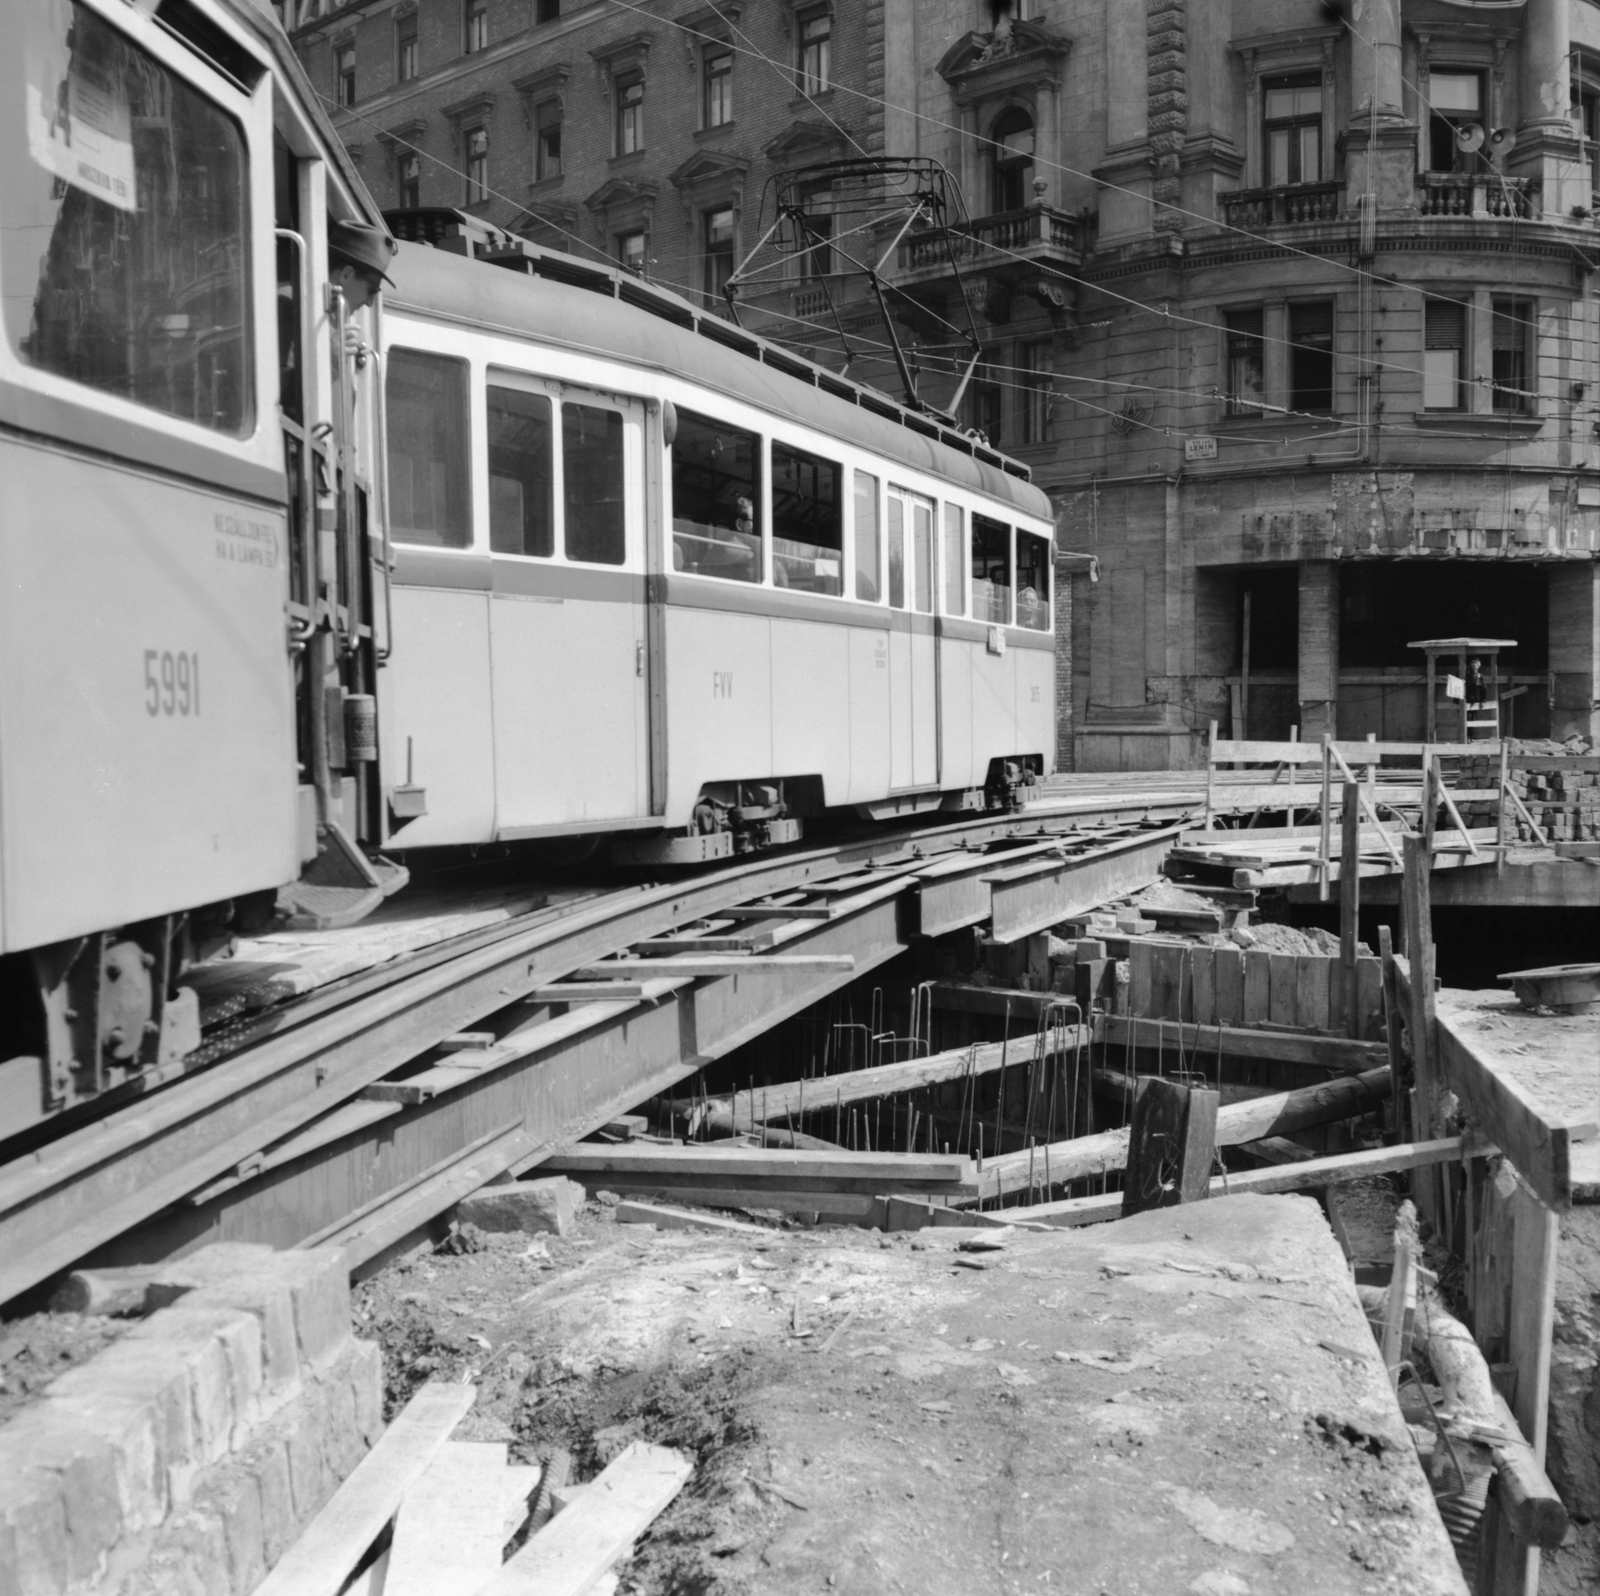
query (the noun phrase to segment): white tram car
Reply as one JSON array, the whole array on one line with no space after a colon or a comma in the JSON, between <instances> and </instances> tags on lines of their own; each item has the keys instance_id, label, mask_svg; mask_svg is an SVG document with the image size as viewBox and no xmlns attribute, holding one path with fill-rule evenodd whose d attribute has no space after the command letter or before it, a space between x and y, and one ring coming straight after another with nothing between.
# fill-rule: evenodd
<instances>
[{"instance_id":1,"label":"white tram car","mask_svg":"<svg viewBox=\"0 0 1600 1596\"><path fill-rule=\"evenodd\" d=\"M383 754L397 849L609 834L620 856L650 863L710 859L798 836L801 816L847 806L873 818L1004 803L1052 767L1055 736L1051 504L1018 463L628 275L490 235L454 212L386 213L401 243L385 303L384 340L395 654L379 678Z\"/></svg>"},{"instance_id":2,"label":"white tram car","mask_svg":"<svg viewBox=\"0 0 1600 1596\"><path fill-rule=\"evenodd\" d=\"M366 546L374 410L371 312L351 316L328 278L329 225L381 223L272 15L247 0L0 0L6 48L0 55L0 756L0 1137L176 1062L199 1040L194 995L174 988L177 970L250 913L270 917L275 893L334 840L320 892L354 914L382 885L363 849L381 842L382 801L372 759L343 734L347 700L366 726L382 625L381 574Z\"/></svg>"}]
</instances>

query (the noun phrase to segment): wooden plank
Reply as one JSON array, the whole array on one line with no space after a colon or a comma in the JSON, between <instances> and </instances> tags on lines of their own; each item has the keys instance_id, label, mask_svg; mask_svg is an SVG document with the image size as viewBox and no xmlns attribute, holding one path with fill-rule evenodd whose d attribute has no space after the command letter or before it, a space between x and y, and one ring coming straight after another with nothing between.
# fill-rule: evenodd
<instances>
[{"instance_id":1,"label":"wooden plank","mask_svg":"<svg viewBox=\"0 0 1600 1596\"><path fill-rule=\"evenodd\" d=\"M934 1008L947 1011L995 1015L1010 1014L1014 1017L1036 1019L1053 1004L1064 1002L1064 993L1016 988L982 987L940 982L932 985L932 999Z\"/></svg>"},{"instance_id":2,"label":"wooden plank","mask_svg":"<svg viewBox=\"0 0 1600 1596\"><path fill-rule=\"evenodd\" d=\"M1129 943L1128 955L1129 973L1128 1003L1130 1014L1146 1016L1152 1014L1155 964L1154 944L1142 939L1135 939Z\"/></svg>"},{"instance_id":3,"label":"wooden plank","mask_svg":"<svg viewBox=\"0 0 1600 1596\"><path fill-rule=\"evenodd\" d=\"M1457 1161L1463 1156L1462 1137L1450 1137L1419 1144L1402 1144L1213 1177L1208 1195L1213 1200L1233 1195L1281 1193L1308 1190ZM1121 1218L1122 1193L1112 1193L1009 1208L989 1217L1013 1217L1019 1221L1064 1227L1101 1223ZM1491 1155L1495 1148L1473 1148L1467 1156L1480 1157Z\"/></svg>"},{"instance_id":4,"label":"wooden plank","mask_svg":"<svg viewBox=\"0 0 1600 1596\"><path fill-rule=\"evenodd\" d=\"M1297 979L1298 975L1296 955L1271 951L1268 955L1269 963L1269 1007L1266 1016L1274 1024L1293 1026L1299 1023L1297 1013Z\"/></svg>"},{"instance_id":5,"label":"wooden plank","mask_svg":"<svg viewBox=\"0 0 1600 1596\"><path fill-rule=\"evenodd\" d=\"M1113 1045L1134 1045L1176 1047L1214 1057L1219 1049L1223 1055L1339 1070L1376 1068L1388 1061L1386 1046L1377 1042L1351 1042L1342 1037L1309 1035L1259 1028L1221 1027L1211 1026L1180 1026L1171 1022L1137 1021L1137 1036L1128 1015L1096 1015L1092 1024L1095 1040Z\"/></svg>"},{"instance_id":6,"label":"wooden plank","mask_svg":"<svg viewBox=\"0 0 1600 1596\"><path fill-rule=\"evenodd\" d=\"M1356 1021L1355 1006L1357 987L1355 972L1360 887L1359 794L1354 784L1346 784L1343 790L1343 804L1340 863L1340 954L1342 1007L1340 1013L1347 1037L1354 1039L1360 1034Z\"/></svg>"},{"instance_id":7,"label":"wooden plank","mask_svg":"<svg viewBox=\"0 0 1600 1596\"><path fill-rule=\"evenodd\" d=\"M717 918L732 919L804 919L827 920L837 918L839 911L835 906L824 904L805 904L785 905L758 903L731 909L718 910Z\"/></svg>"},{"instance_id":8,"label":"wooden plank","mask_svg":"<svg viewBox=\"0 0 1600 1596\"><path fill-rule=\"evenodd\" d=\"M706 1146L681 1147L577 1143L558 1149L541 1167L547 1172L577 1175L691 1176L734 1181L755 1189L767 1182L790 1185L797 1181L839 1182L841 1189L855 1189L861 1182L897 1189L904 1183L960 1183L969 1176L969 1160L955 1155L741 1148L722 1151Z\"/></svg>"},{"instance_id":9,"label":"wooden plank","mask_svg":"<svg viewBox=\"0 0 1600 1596\"><path fill-rule=\"evenodd\" d=\"M766 1123L793 1118L801 1112L819 1112L995 1071L1001 1068L1028 1064L1042 1053L1053 1058L1057 1047L1066 1053L1089 1042L1089 1029L1068 1027L1063 1030L1014 1036L1008 1044L988 1043L945 1051L925 1058L760 1087L753 1106L748 1092L709 1100L717 1126L742 1131L754 1130L764 1114Z\"/></svg>"},{"instance_id":10,"label":"wooden plank","mask_svg":"<svg viewBox=\"0 0 1600 1596\"><path fill-rule=\"evenodd\" d=\"M1435 1064L1435 998L1434 953L1428 885L1430 857L1417 837L1408 836L1404 842L1404 888L1403 927L1410 991L1407 1028L1412 1044L1413 1075L1416 1098L1416 1134L1424 1140L1434 1136L1438 1128L1438 1087ZM1420 1218L1437 1230L1442 1216L1442 1200L1437 1179L1431 1174L1416 1181L1414 1194ZM1483 1122L1492 1135L1503 1137L1503 1130L1493 1120Z\"/></svg>"},{"instance_id":11,"label":"wooden plank","mask_svg":"<svg viewBox=\"0 0 1600 1596\"><path fill-rule=\"evenodd\" d=\"M1205 1198L1214 1156L1218 1102L1217 1093L1203 1088L1192 1089L1164 1079L1146 1075L1139 1080L1130 1128L1122 1209L1123 1216Z\"/></svg>"},{"instance_id":12,"label":"wooden plank","mask_svg":"<svg viewBox=\"0 0 1600 1596\"><path fill-rule=\"evenodd\" d=\"M643 939L634 945L636 953L643 956L686 954L753 953L770 946L772 942L772 933L753 932L733 935L720 935L709 933L702 935L689 934Z\"/></svg>"},{"instance_id":13,"label":"wooden plank","mask_svg":"<svg viewBox=\"0 0 1600 1596\"><path fill-rule=\"evenodd\" d=\"M1151 1017L1176 1021L1181 1019L1181 996L1183 969L1186 951L1185 944L1150 943L1152 961L1150 1006L1147 1012Z\"/></svg>"},{"instance_id":14,"label":"wooden plank","mask_svg":"<svg viewBox=\"0 0 1600 1596\"><path fill-rule=\"evenodd\" d=\"M584 1596L674 1499L693 1471L693 1463L679 1452L635 1441L607 1466L582 1495L535 1535L481 1590L482 1596Z\"/></svg>"},{"instance_id":15,"label":"wooden plank","mask_svg":"<svg viewBox=\"0 0 1600 1596\"><path fill-rule=\"evenodd\" d=\"M570 1003L636 1001L650 995L643 983L635 981L571 981L535 988L522 1000L531 1005L546 1005L556 1003Z\"/></svg>"},{"instance_id":16,"label":"wooden plank","mask_svg":"<svg viewBox=\"0 0 1600 1596\"><path fill-rule=\"evenodd\" d=\"M502 1524L502 1548L526 1523L532 1506L534 1494L538 1490L544 1471L539 1464L507 1464L502 1483L502 1498L504 1513Z\"/></svg>"},{"instance_id":17,"label":"wooden plank","mask_svg":"<svg viewBox=\"0 0 1600 1596\"><path fill-rule=\"evenodd\" d=\"M771 1230L762 1226L678 1207L635 1200L626 1200L618 1203L613 1212L617 1224L649 1224L661 1229L706 1230L724 1234L743 1235L755 1238L771 1238Z\"/></svg>"},{"instance_id":18,"label":"wooden plank","mask_svg":"<svg viewBox=\"0 0 1600 1596\"><path fill-rule=\"evenodd\" d=\"M688 955L657 958L626 958L608 961L573 972L573 979L585 981L605 981L613 978L640 979L671 977L724 977L755 973L809 970L849 972L855 965L854 955L730 955Z\"/></svg>"},{"instance_id":19,"label":"wooden plank","mask_svg":"<svg viewBox=\"0 0 1600 1596\"><path fill-rule=\"evenodd\" d=\"M823 1222L871 1226L882 1212L881 1192L889 1188L881 1183L877 1191L843 1190L832 1188L799 1190L775 1185L742 1188L730 1183L695 1185L692 1178L684 1182L631 1176L592 1182L596 1189L607 1190L629 1200L670 1206L737 1212L775 1212L820 1218ZM940 1187L909 1193L927 1200L954 1201L976 1196L976 1186L970 1183L959 1187Z\"/></svg>"},{"instance_id":20,"label":"wooden plank","mask_svg":"<svg viewBox=\"0 0 1600 1596\"><path fill-rule=\"evenodd\" d=\"M1243 950L1234 945L1213 949L1213 963L1216 1000L1215 1022L1224 1026L1233 1025L1245 1019L1245 958Z\"/></svg>"},{"instance_id":21,"label":"wooden plank","mask_svg":"<svg viewBox=\"0 0 1600 1596\"><path fill-rule=\"evenodd\" d=\"M1375 956L1365 955L1356 960L1356 1036L1364 1040L1377 1040L1382 1032L1384 1008L1381 960Z\"/></svg>"},{"instance_id":22,"label":"wooden plank","mask_svg":"<svg viewBox=\"0 0 1600 1596\"><path fill-rule=\"evenodd\" d=\"M1335 961L1324 955L1295 955L1295 1023L1307 1029L1327 1030L1330 1024L1328 983L1330 970Z\"/></svg>"},{"instance_id":23,"label":"wooden plank","mask_svg":"<svg viewBox=\"0 0 1600 1596\"><path fill-rule=\"evenodd\" d=\"M1214 1025L1217 1021L1215 956L1218 950L1209 946L1196 946L1191 951L1192 979L1192 1021L1200 1026Z\"/></svg>"},{"instance_id":24,"label":"wooden plank","mask_svg":"<svg viewBox=\"0 0 1600 1596\"><path fill-rule=\"evenodd\" d=\"M1289 1092L1274 1093L1218 1108L1215 1123L1216 1145L1235 1145L1274 1135L1287 1135L1302 1129L1369 1111L1390 1094L1389 1071L1387 1067ZM1052 1184L1125 1168L1129 1131L1117 1129L986 1159L976 1178L979 1195L987 1198L1022 1189L1047 1177ZM953 1199L958 1206L970 1199Z\"/></svg>"},{"instance_id":25,"label":"wooden plank","mask_svg":"<svg viewBox=\"0 0 1600 1596\"><path fill-rule=\"evenodd\" d=\"M420 1389L256 1589L255 1596L337 1596L356 1564L395 1514L408 1489L428 1467L463 1415L471 1408L477 1393L475 1385L429 1382Z\"/></svg>"},{"instance_id":26,"label":"wooden plank","mask_svg":"<svg viewBox=\"0 0 1600 1596\"><path fill-rule=\"evenodd\" d=\"M472 1596L501 1566L504 1545L506 1442L446 1442L405 1494L395 1520L384 1596Z\"/></svg>"},{"instance_id":27,"label":"wooden plank","mask_svg":"<svg viewBox=\"0 0 1600 1596\"><path fill-rule=\"evenodd\" d=\"M1245 1024L1271 1018L1271 955L1263 949L1244 949L1243 1011L1240 1017Z\"/></svg>"},{"instance_id":28,"label":"wooden plank","mask_svg":"<svg viewBox=\"0 0 1600 1596\"><path fill-rule=\"evenodd\" d=\"M1220 741L1215 744L1214 761L1220 764L1245 763L1318 766L1323 760L1323 745L1319 742L1276 742L1255 740ZM1334 745L1349 764L1377 764L1382 756L1376 749L1395 746L1363 742L1338 743ZM1413 751L1411 745L1403 745L1408 753Z\"/></svg>"}]
</instances>

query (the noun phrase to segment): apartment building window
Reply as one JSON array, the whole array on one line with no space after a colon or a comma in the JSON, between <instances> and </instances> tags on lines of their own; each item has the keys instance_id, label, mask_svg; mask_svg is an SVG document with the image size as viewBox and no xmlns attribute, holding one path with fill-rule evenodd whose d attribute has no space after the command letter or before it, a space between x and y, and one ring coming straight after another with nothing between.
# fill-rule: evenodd
<instances>
[{"instance_id":1,"label":"apartment building window","mask_svg":"<svg viewBox=\"0 0 1600 1596\"><path fill-rule=\"evenodd\" d=\"M535 19L536 24L542 24L558 20L561 14L561 0L537 0Z\"/></svg>"},{"instance_id":2,"label":"apartment building window","mask_svg":"<svg viewBox=\"0 0 1600 1596\"><path fill-rule=\"evenodd\" d=\"M1530 356L1533 328L1533 309L1531 301L1495 298L1492 302L1491 348L1492 354L1493 410L1504 413L1528 413L1532 407L1532 365Z\"/></svg>"},{"instance_id":3,"label":"apartment building window","mask_svg":"<svg viewBox=\"0 0 1600 1596\"><path fill-rule=\"evenodd\" d=\"M803 94L812 95L824 92L830 87L832 15L826 7L801 13L798 20L799 61L798 66L799 87Z\"/></svg>"},{"instance_id":4,"label":"apartment building window","mask_svg":"<svg viewBox=\"0 0 1600 1596\"><path fill-rule=\"evenodd\" d=\"M1020 344L1018 352L1019 377L1020 443L1025 444L1039 444L1048 441L1049 430L1051 379L1051 344L1043 341Z\"/></svg>"},{"instance_id":5,"label":"apartment building window","mask_svg":"<svg viewBox=\"0 0 1600 1596\"><path fill-rule=\"evenodd\" d=\"M488 198L488 157L489 141L487 131L481 127L467 130L464 136L465 165L466 169L466 204L471 205L481 202Z\"/></svg>"},{"instance_id":6,"label":"apartment building window","mask_svg":"<svg viewBox=\"0 0 1600 1596\"><path fill-rule=\"evenodd\" d=\"M984 435L991 447L1000 447L1002 442L1003 424L1003 391L998 384L990 380L975 380L969 385L967 399L968 425ZM986 364L979 370L988 378L990 368Z\"/></svg>"},{"instance_id":7,"label":"apartment building window","mask_svg":"<svg viewBox=\"0 0 1600 1596\"><path fill-rule=\"evenodd\" d=\"M1481 158L1477 153L1462 150L1457 141L1457 130L1473 124L1482 124L1482 77L1480 73L1434 69L1428 83L1429 119L1428 147L1430 170L1437 172L1470 171L1478 168Z\"/></svg>"},{"instance_id":8,"label":"apartment building window","mask_svg":"<svg viewBox=\"0 0 1600 1596\"><path fill-rule=\"evenodd\" d=\"M536 108L535 180L559 178L562 174L562 109L559 101L547 101Z\"/></svg>"},{"instance_id":9,"label":"apartment building window","mask_svg":"<svg viewBox=\"0 0 1600 1596\"><path fill-rule=\"evenodd\" d=\"M413 12L398 21L396 25L397 67L397 77L400 82L407 82L415 79L419 75L418 16Z\"/></svg>"},{"instance_id":10,"label":"apartment building window","mask_svg":"<svg viewBox=\"0 0 1600 1596\"><path fill-rule=\"evenodd\" d=\"M1333 407L1333 306L1330 301L1289 306L1290 370L1290 409L1330 414Z\"/></svg>"},{"instance_id":11,"label":"apartment building window","mask_svg":"<svg viewBox=\"0 0 1600 1596\"><path fill-rule=\"evenodd\" d=\"M708 129L723 126L733 121L733 52L721 45L708 48L703 58L703 92L702 115L703 126Z\"/></svg>"},{"instance_id":12,"label":"apartment building window","mask_svg":"<svg viewBox=\"0 0 1600 1596\"><path fill-rule=\"evenodd\" d=\"M356 53L353 44L339 48L337 59L338 81L338 103L345 108L354 105L356 100Z\"/></svg>"},{"instance_id":13,"label":"apartment building window","mask_svg":"<svg viewBox=\"0 0 1600 1596\"><path fill-rule=\"evenodd\" d=\"M1590 171L1591 205L1593 210L1592 197L1600 193L1600 92L1591 87L1583 87L1574 83L1571 96L1571 110L1582 135L1585 161Z\"/></svg>"},{"instance_id":14,"label":"apartment building window","mask_svg":"<svg viewBox=\"0 0 1600 1596\"><path fill-rule=\"evenodd\" d=\"M709 300L720 300L733 270L734 260L734 212L730 206L705 213L703 219L704 293Z\"/></svg>"},{"instance_id":15,"label":"apartment building window","mask_svg":"<svg viewBox=\"0 0 1600 1596\"><path fill-rule=\"evenodd\" d=\"M1268 185L1276 187L1322 180L1322 138L1323 92L1321 73L1307 73L1263 81L1263 147Z\"/></svg>"},{"instance_id":16,"label":"apartment building window","mask_svg":"<svg viewBox=\"0 0 1600 1596\"><path fill-rule=\"evenodd\" d=\"M398 201L400 209L415 209L420 207L420 186L421 164L420 156L413 152L405 152L398 157L396 166Z\"/></svg>"},{"instance_id":17,"label":"apartment building window","mask_svg":"<svg viewBox=\"0 0 1600 1596\"><path fill-rule=\"evenodd\" d=\"M806 247L800 257L801 274L805 281L818 281L831 274L834 268L832 247L833 215L828 207L832 193L831 184L824 182L808 186L804 193L803 223Z\"/></svg>"},{"instance_id":18,"label":"apartment building window","mask_svg":"<svg viewBox=\"0 0 1600 1596\"><path fill-rule=\"evenodd\" d=\"M642 78L636 75L619 81L615 88L616 105L615 150L618 156L630 154L642 149L644 144L643 117L644 84Z\"/></svg>"},{"instance_id":19,"label":"apartment building window","mask_svg":"<svg viewBox=\"0 0 1600 1596\"><path fill-rule=\"evenodd\" d=\"M619 263L626 269L639 275L643 275L646 259L646 234L641 228L618 235L616 242L616 252Z\"/></svg>"},{"instance_id":20,"label":"apartment building window","mask_svg":"<svg viewBox=\"0 0 1600 1596\"><path fill-rule=\"evenodd\" d=\"M464 15L464 53L470 54L484 51L488 45L488 0L465 0Z\"/></svg>"},{"instance_id":21,"label":"apartment building window","mask_svg":"<svg viewBox=\"0 0 1600 1596\"><path fill-rule=\"evenodd\" d=\"M990 135L993 164L993 207L996 213L1022 209L1030 202L1035 140L1033 119L1024 109L1013 108L1002 115L995 123Z\"/></svg>"},{"instance_id":22,"label":"apartment building window","mask_svg":"<svg viewBox=\"0 0 1600 1596\"><path fill-rule=\"evenodd\" d=\"M1263 311L1259 308L1226 312L1225 316L1227 380L1226 414L1230 416L1259 415L1264 395L1264 346Z\"/></svg>"},{"instance_id":23,"label":"apartment building window","mask_svg":"<svg viewBox=\"0 0 1600 1596\"><path fill-rule=\"evenodd\" d=\"M1460 302L1437 299L1425 301L1425 344L1423 360L1423 405L1428 410L1458 410L1462 408L1466 325L1465 306Z\"/></svg>"}]
</instances>

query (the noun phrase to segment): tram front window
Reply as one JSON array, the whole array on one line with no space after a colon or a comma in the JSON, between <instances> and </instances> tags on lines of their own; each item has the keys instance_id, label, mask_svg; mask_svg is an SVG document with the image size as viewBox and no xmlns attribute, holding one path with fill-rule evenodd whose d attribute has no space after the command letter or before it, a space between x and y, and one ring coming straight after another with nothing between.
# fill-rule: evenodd
<instances>
[{"instance_id":1,"label":"tram front window","mask_svg":"<svg viewBox=\"0 0 1600 1596\"><path fill-rule=\"evenodd\" d=\"M843 592L842 560L841 466L774 442L772 450L773 508L773 579L776 586L837 596Z\"/></svg>"},{"instance_id":2,"label":"tram front window","mask_svg":"<svg viewBox=\"0 0 1600 1596\"><path fill-rule=\"evenodd\" d=\"M762 549L759 519L758 436L680 408L672 453L672 567L674 571L751 582L762 580Z\"/></svg>"},{"instance_id":3,"label":"tram front window","mask_svg":"<svg viewBox=\"0 0 1600 1596\"><path fill-rule=\"evenodd\" d=\"M222 433L243 434L253 420L245 206L249 183L246 141L234 120L91 9L58 0L18 10L20 32L0 62L0 128L15 157L0 164L0 278L8 339L21 360L37 368Z\"/></svg>"}]
</instances>

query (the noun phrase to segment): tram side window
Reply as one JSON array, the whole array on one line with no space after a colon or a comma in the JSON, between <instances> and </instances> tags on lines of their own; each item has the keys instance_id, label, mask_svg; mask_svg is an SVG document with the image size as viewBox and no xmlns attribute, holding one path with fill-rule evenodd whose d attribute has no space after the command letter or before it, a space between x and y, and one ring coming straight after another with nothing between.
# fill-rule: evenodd
<instances>
[{"instance_id":1,"label":"tram side window","mask_svg":"<svg viewBox=\"0 0 1600 1596\"><path fill-rule=\"evenodd\" d=\"M775 442L772 447L773 539L773 579L776 586L832 595L842 594L842 551L841 466Z\"/></svg>"},{"instance_id":2,"label":"tram side window","mask_svg":"<svg viewBox=\"0 0 1600 1596\"><path fill-rule=\"evenodd\" d=\"M487 391L491 550L496 553L548 557L554 553L552 446L552 405L548 396L491 385Z\"/></svg>"},{"instance_id":3,"label":"tram side window","mask_svg":"<svg viewBox=\"0 0 1600 1596\"><path fill-rule=\"evenodd\" d=\"M888 594L890 607L904 610L906 603L905 502L891 491L887 501Z\"/></svg>"},{"instance_id":4,"label":"tram side window","mask_svg":"<svg viewBox=\"0 0 1600 1596\"><path fill-rule=\"evenodd\" d=\"M878 478L858 470L854 475L854 515L855 595L857 599L875 603L881 599L881 549L878 506Z\"/></svg>"},{"instance_id":5,"label":"tram side window","mask_svg":"<svg viewBox=\"0 0 1600 1596\"><path fill-rule=\"evenodd\" d=\"M465 549L472 543L468 462L468 367L465 361L398 347L389 354L386 389L391 535L401 543Z\"/></svg>"},{"instance_id":6,"label":"tram side window","mask_svg":"<svg viewBox=\"0 0 1600 1596\"><path fill-rule=\"evenodd\" d=\"M946 502L943 507L943 613L949 616L960 617L966 614L965 575L967 566L962 507Z\"/></svg>"},{"instance_id":7,"label":"tram side window","mask_svg":"<svg viewBox=\"0 0 1600 1596\"><path fill-rule=\"evenodd\" d=\"M681 408L672 449L672 491L673 501L672 564L674 571L751 582L762 580L762 551L759 521L759 436Z\"/></svg>"},{"instance_id":8,"label":"tram side window","mask_svg":"<svg viewBox=\"0 0 1600 1596\"><path fill-rule=\"evenodd\" d=\"M1048 539L1019 530L1017 534L1017 624L1022 627L1042 631L1048 630L1050 623L1050 543Z\"/></svg>"},{"instance_id":9,"label":"tram side window","mask_svg":"<svg viewBox=\"0 0 1600 1596\"><path fill-rule=\"evenodd\" d=\"M215 431L241 435L253 421L246 212L249 177L246 141L234 120L91 9L73 4L21 8L20 35L0 63L0 106L7 107L7 158L0 166L0 212L6 216L0 265L7 336L20 359L37 368ZM11 121L13 109L27 120L26 130Z\"/></svg>"},{"instance_id":10,"label":"tram side window","mask_svg":"<svg viewBox=\"0 0 1600 1596\"><path fill-rule=\"evenodd\" d=\"M915 500L911 502L913 535L915 609L920 613L931 614L933 610L933 506L929 501Z\"/></svg>"},{"instance_id":11,"label":"tram side window","mask_svg":"<svg viewBox=\"0 0 1600 1596\"><path fill-rule=\"evenodd\" d=\"M1011 571L1010 566L1010 527L985 516L974 514L971 521L972 616L980 622L1007 624L1010 620Z\"/></svg>"},{"instance_id":12,"label":"tram side window","mask_svg":"<svg viewBox=\"0 0 1600 1596\"><path fill-rule=\"evenodd\" d=\"M621 412L593 405L564 402L562 406L564 490L564 547L568 560L615 565L623 564L626 554L624 427Z\"/></svg>"}]
</instances>

